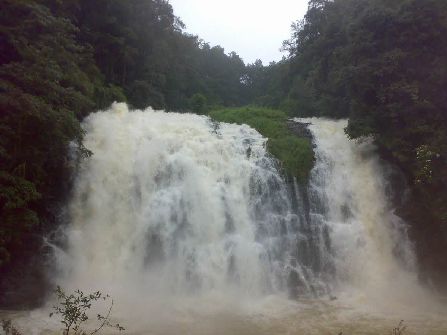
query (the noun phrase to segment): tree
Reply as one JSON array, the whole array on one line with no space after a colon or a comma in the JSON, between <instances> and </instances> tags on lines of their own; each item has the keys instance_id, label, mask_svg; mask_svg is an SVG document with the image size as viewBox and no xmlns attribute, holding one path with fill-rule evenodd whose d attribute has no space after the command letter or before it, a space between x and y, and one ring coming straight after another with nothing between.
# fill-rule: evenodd
<instances>
[{"instance_id":1,"label":"tree","mask_svg":"<svg viewBox=\"0 0 447 335\"><path fill-rule=\"evenodd\" d=\"M206 114L207 110L207 101L206 97L203 94L197 93L190 98L190 107L193 112L199 114Z\"/></svg>"},{"instance_id":2,"label":"tree","mask_svg":"<svg viewBox=\"0 0 447 335\"><path fill-rule=\"evenodd\" d=\"M46 205L58 192L67 173L66 154L70 142L75 140L79 145L80 153L84 152L81 144L83 133L80 126L79 120L94 108L95 87L99 82L95 77L98 73L96 67L86 66L92 61L90 52L75 42L77 30L68 20L53 16L47 7L26 1L13 1L7 0L0 4L1 39L9 51L3 56L0 67L0 126L2 133L0 140L0 269L11 257L26 253L25 243L30 247L37 242L32 234L42 228L48 211Z\"/></svg>"}]
</instances>

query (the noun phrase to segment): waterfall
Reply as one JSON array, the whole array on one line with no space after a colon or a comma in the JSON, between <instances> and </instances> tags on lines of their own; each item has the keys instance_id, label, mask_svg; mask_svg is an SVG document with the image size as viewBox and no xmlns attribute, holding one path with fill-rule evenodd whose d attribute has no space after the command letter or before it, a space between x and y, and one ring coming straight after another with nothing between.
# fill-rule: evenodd
<instances>
[{"instance_id":1,"label":"waterfall","mask_svg":"<svg viewBox=\"0 0 447 335\"><path fill-rule=\"evenodd\" d=\"M85 146L94 153L92 157L82 163L76 181L74 195L69 207L70 223L67 233L69 246L60 267L62 280L67 286L78 287L96 285L117 290L117 286L125 286L126 294L133 290L135 295L151 298L155 295L188 294L199 294L210 291L231 292L237 295L255 296L286 291L290 268L289 263L296 244L299 217L292 212L287 187L279 172L277 162L267 154L265 147L266 139L250 127L227 124L216 124L206 117L188 114L169 113L150 110L129 112L125 104L114 104L111 111L94 113L85 120Z\"/></svg>"},{"instance_id":2,"label":"waterfall","mask_svg":"<svg viewBox=\"0 0 447 335\"><path fill-rule=\"evenodd\" d=\"M301 192L305 186L285 182L277 161L266 152L266 139L246 125L218 124L203 116L148 110L130 112L125 104L114 104L111 110L92 114L84 122L86 146L94 155L82 163L76 180L74 195L69 206L68 251L60 265L61 280L69 286L97 285L115 290L123 285L136 296L150 298L154 295L197 294L213 291L231 293L237 296L259 296L282 293L295 297L314 297L357 289L363 293L367 292L388 294L396 289L390 282L415 281L412 249L405 232L406 226L393 212L385 193L387 182L383 168L369 139L359 143L349 140L343 132L347 122L318 119L300 119L296 121L308 123L314 138L316 161L306 192Z\"/></svg>"},{"instance_id":3,"label":"waterfall","mask_svg":"<svg viewBox=\"0 0 447 335\"><path fill-rule=\"evenodd\" d=\"M393 211L391 198L386 192L390 188L387 168L379 158L372 140L368 138L359 141L349 140L344 131L347 125L347 120L331 120L315 118L294 120L306 124L313 135L316 159L315 166L311 173L308 189L310 209L308 223L318 241L319 251L313 255L319 259L319 268L334 294L342 295L356 293L368 299L381 299L388 302L391 297L401 299L412 292L421 290L417 282L415 259L412 246L407 233L408 227Z\"/></svg>"},{"instance_id":4,"label":"waterfall","mask_svg":"<svg viewBox=\"0 0 447 335\"><path fill-rule=\"evenodd\" d=\"M315 164L308 184L304 185L282 173L281 164L266 152L267 139L246 125L216 123L204 116L150 110L130 112L125 104L114 104L110 110L91 114L82 122L86 133L83 145L94 154L81 162L75 179L73 195L68 205L68 223L64 229L65 246L55 251L57 270L51 277L68 292L78 289L88 292L95 290L111 294L115 301L113 320L125 325L130 334L278 334L334 334L350 330L364 334L388 333L403 318L416 333L443 334L447 326L444 312L418 284L412 247L407 236L407 225L394 214L389 197L389 172L379 158L371 140L349 141L344 132L347 122L313 118L294 120L308 125L313 137ZM58 321L48 318L48 310L55 301L49 301L47 307L35 312L23 323L35 333L46 334L59 328Z\"/></svg>"}]
</instances>

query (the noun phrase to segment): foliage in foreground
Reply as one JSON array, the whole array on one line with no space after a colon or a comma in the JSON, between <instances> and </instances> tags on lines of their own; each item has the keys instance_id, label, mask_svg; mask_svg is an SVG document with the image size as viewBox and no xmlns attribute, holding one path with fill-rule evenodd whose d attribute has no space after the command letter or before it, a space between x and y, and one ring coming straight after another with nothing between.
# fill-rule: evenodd
<instances>
[{"instance_id":1,"label":"foliage in foreground","mask_svg":"<svg viewBox=\"0 0 447 335\"><path fill-rule=\"evenodd\" d=\"M88 312L97 301L108 301L111 297L98 291L88 294L76 289L72 294L68 294L58 285L54 293L58 300L58 304L53 306L53 312L48 316L60 316L60 321L63 326L62 335L92 335L99 334L103 328L111 328L119 331L119 334L126 329L119 324L112 324L110 320L113 306L113 300L111 300L105 316L97 314L98 325L93 329L88 331L82 327L89 319ZM13 324L11 320L1 320L1 327L5 335L23 335Z\"/></svg>"},{"instance_id":2,"label":"foliage in foreground","mask_svg":"<svg viewBox=\"0 0 447 335\"><path fill-rule=\"evenodd\" d=\"M21 335L20 331L14 326L11 320L2 320L1 322L1 326L3 331L5 335Z\"/></svg>"},{"instance_id":3,"label":"foliage in foreground","mask_svg":"<svg viewBox=\"0 0 447 335\"><path fill-rule=\"evenodd\" d=\"M404 325L404 321L402 320L401 320L397 327L393 328L391 335L403 335L406 330L407 330L407 326Z\"/></svg>"},{"instance_id":4,"label":"foliage in foreground","mask_svg":"<svg viewBox=\"0 0 447 335\"><path fill-rule=\"evenodd\" d=\"M310 139L298 137L289 130L287 126L287 115L282 111L258 107L247 106L240 108L231 108L215 110L210 113L210 117L217 121L222 122L241 124L246 124L255 129L264 136L268 138L267 147L268 151L281 162L284 169L287 173L295 177L302 182L306 180L313 165L314 159L312 145Z\"/></svg>"},{"instance_id":5,"label":"foliage in foreground","mask_svg":"<svg viewBox=\"0 0 447 335\"><path fill-rule=\"evenodd\" d=\"M120 332L126 329L119 324L112 324L110 320L112 308L113 308L113 300L110 301L110 304L106 315L97 314L98 326L91 331L87 331L82 328L83 324L89 320L88 312L94 303L100 301L107 301L110 299L110 295L105 295L99 291L88 294L78 290L68 295L60 286L57 286L55 293L58 300L58 304L53 306L53 311L50 316L56 315L60 316L62 325L64 326L63 334L67 335L71 334L76 335L92 335L96 334L105 327L114 328Z\"/></svg>"}]
</instances>

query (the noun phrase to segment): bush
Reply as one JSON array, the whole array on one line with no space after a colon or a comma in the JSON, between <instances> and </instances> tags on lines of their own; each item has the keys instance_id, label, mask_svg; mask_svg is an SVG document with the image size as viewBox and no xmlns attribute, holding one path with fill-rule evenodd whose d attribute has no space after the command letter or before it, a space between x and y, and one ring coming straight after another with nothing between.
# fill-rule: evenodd
<instances>
[{"instance_id":1,"label":"bush","mask_svg":"<svg viewBox=\"0 0 447 335\"><path fill-rule=\"evenodd\" d=\"M189 104L192 111L197 114L206 114L208 108L207 105L208 104L207 99L203 94L197 93L190 98Z\"/></svg>"},{"instance_id":2,"label":"bush","mask_svg":"<svg viewBox=\"0 0 447 335\"><path fill-rule=\"evenodd\" d=\"M114 328L120 332L126 329L119 324L112 324L110 321L111 313L113 306L113 300L111 300L109 307L105 316L97 314L98 326L93 331L89 332L85 331L82 326L89 318L87 313L92 306L92 304L100 300L106 301L110 299L110 295L105 295L98 291L88 294L86 294L79 290L77 290L69 295L64 292L60 286L57 286L55 293L58 299L59 303L53 307L54 312L50 313L50 318L54 315L58 315L62 318L60 322L64 325L63 335L69 335L71 330L74 335L92 335L96 334L105 327Z\"/></svg>"}]
</instances>

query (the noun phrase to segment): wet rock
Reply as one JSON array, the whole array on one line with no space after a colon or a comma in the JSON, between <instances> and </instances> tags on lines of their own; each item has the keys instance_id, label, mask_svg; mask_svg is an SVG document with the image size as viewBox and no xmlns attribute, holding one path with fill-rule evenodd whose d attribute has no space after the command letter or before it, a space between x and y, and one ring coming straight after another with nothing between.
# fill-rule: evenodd
<instances>
[{"instance_id":1,"label":"wet rock","mask_svg":"<svg viewBox=\"0 0 447 335\"><path fill-rule=\"evenodd\" d=\"M311 123L305 123L288 120L287 122L287 126L289 130L299 137L307 138L312 140L313 138L312 134L308 127Z\"/></svg>"}]
</instances>

